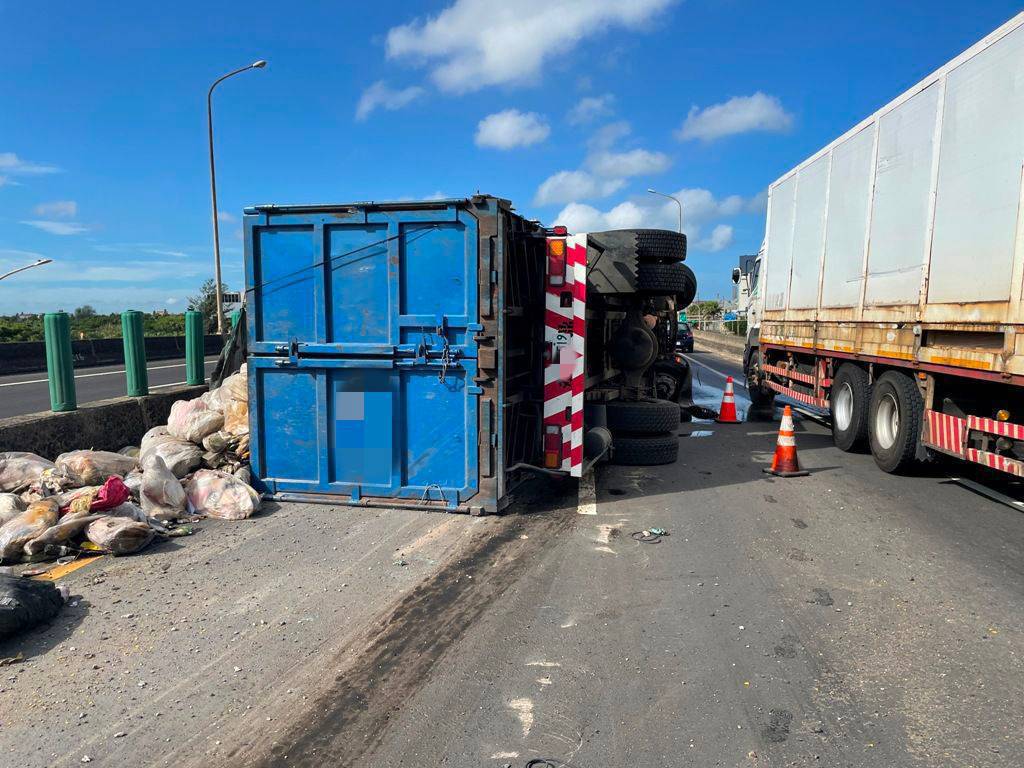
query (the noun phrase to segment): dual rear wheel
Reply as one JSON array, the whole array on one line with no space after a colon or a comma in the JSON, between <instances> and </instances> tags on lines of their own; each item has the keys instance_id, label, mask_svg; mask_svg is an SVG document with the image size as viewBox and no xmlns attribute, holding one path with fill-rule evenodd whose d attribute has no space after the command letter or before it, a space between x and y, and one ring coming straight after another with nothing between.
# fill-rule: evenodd
<instances>
[{"instance_id":1,"label":"dual rear wheel","mask_svg":"<svg viewBox=\"0 0 1024 768\"><path fill-rule=\"evenodd\" d=\"M657 398L635 401L613 400L606 404L607 422L613 436L612 464L637 466L671 464L675 462L678 456L679 442L676 433L680 425L680 409L677 403Z\"/></svg>"},{"instance_id":2,"label":"dual rear wheel","mask_svg":"<svg viewBox=\"0 0 1024 768\"><path fill-rule=\"evenodd\" d=\"M912 378L898 371L887 371L870 385L866 371L853 364L844 364L839 368L833 381L831 393L833 439L836 446L845 451L852 451L868 446L878 467L889 474L908 471L916 461L923 416L923 402L919 389Z\"/></svg>"}]
</instances>

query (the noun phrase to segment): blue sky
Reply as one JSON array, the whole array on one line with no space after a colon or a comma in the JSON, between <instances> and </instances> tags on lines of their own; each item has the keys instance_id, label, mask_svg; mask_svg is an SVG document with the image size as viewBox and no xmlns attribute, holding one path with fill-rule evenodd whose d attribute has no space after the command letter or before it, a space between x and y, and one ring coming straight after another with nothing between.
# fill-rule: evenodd
<instances>
[{"instance_id":1,"label":"blue sky","mask_svg":"<svg viewBox=\"0 0 1024 768\"><path fill-rule=\"evenodd\" d=\"M166 308L177 312L213 268L204 108L206 89L216 76L261 57L270 63L265 70L247 72L219 86L214 100L225 278L232 288L241 285L240 209L250 204L464 196L480 190L512 199L519 211L549 224L564 222L580 230L624 226L675 226L674 204L646 194L648 186L684 196L691 257L704 297L729 294L729 272L740 254L756 252L764 232L763 191L772 180L1021 10L1015 2L862 2L854 6L802 1L769 4L736 0L447 0L364 3L201 3L149 4L0 2L0 272L42 256L55 262L0 282L0 313L69 309L88 302L103 311Z\"/></svg>"}]
</instances>

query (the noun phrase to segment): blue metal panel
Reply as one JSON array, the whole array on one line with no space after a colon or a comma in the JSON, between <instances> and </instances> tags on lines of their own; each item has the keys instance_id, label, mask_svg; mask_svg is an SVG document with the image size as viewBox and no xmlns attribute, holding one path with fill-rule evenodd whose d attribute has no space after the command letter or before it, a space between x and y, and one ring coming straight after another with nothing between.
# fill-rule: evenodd
<instances>
[{"instance_id":1,"label":"blue metal panel","mask_svg":"<svg viewBox=\"0 0 1024 768\"><path fill-rule=\"evenodd\" d=\"M478 445L479 423L475 332L479 330L478 301L479 232L477 220L460 201L436 208L357 205L310 209L249 209L245 218L246 274L250 324L250 409L254 432L251 451L254 472L270 492L326 494L357 499L365 496L438 501L457 506L469 500L495 509L496 499L479 499Z\"/></svg>"},{"instance_id":2,"label":"blue metal panel","mask_svg":"<svg viewBox=\"0 0 1024 768\"><path fill-rule=\"evenodd\" d=\"M250 313L250 350L256 354L279 354L282 347L297 344L301 353L319 355L393 355L395 349L437 351L447 342L462 357L476 357L476 346L470 330L477 318L476 272L479 246L477 221L454 208L436 210L378 211L340 217L317 214L250 214L245 217L247 260L246 278Z\"/></svg>"},{"instance_id":3,"label":"blue metal panel","mask_svg":"<svg viewBox=\"0 0 1024 768\"><path fill-rule=\"evenodd\" d=\"M395 366L388 361L342 360L301 360L294 366L272 357L249 357L252 413L258 434L252 444L252 463L258 477L274 492L297 492L444 500L456 505L478 492L476 437L478 429L476 400L471 381L477 369L472 359L446 371L442 383L439 365Z\"/></svg>"}]
</instances>

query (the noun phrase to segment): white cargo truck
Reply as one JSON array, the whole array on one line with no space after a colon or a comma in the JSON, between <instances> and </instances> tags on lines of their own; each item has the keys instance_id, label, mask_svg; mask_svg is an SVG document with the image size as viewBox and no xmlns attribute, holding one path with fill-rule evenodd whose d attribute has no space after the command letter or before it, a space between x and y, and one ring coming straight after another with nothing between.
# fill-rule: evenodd
<instances>
[{"instance_id":1,"label":"white cargo truck","mask_svg":"<svg viewBox=\"0 0 1024 768\"><path fill-rule=\"evenodd\" d=\"M765 241L751 280L750 328L744 365L753 400L769 401L778 393L803 404L831 411L835 444L846 451L867 443L880 469L898 472L935 451L1016 475L1024 475L1024 230L1022 196L1024 161L1024 16L1020 14L770 185Z\"/></svg>"}]
</instances>

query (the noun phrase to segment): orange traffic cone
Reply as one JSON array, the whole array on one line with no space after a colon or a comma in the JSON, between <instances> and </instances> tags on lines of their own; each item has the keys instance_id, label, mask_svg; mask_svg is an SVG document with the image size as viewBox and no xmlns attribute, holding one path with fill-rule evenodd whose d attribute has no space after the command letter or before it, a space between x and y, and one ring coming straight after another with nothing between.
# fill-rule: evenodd
<instances>
[{"instance_id":1,"label":"orange traffic cone","mask_svg":"<svg viewBox=\"0 0 1024 768\"><path fill-rule=\"evenodd\" d=\"M801 468L798 460L791 407L787 404L784 409L777 440L777 444L771 467L764 468L764 472L781 477L795 477L808 475L809 472Z\"/></svg>"},{"instance_id":2,"label":"orange traffic cone","mask_svg":"<svg viewBox=\"0 0 1024 768\"><path fill-rule=\"evenodd\" d=\"M741 423L737 416L733 384L733 379L730 375L726 380L726 384L719 415L716 420L719 423Z\"/></svg>"}]
</instances>

